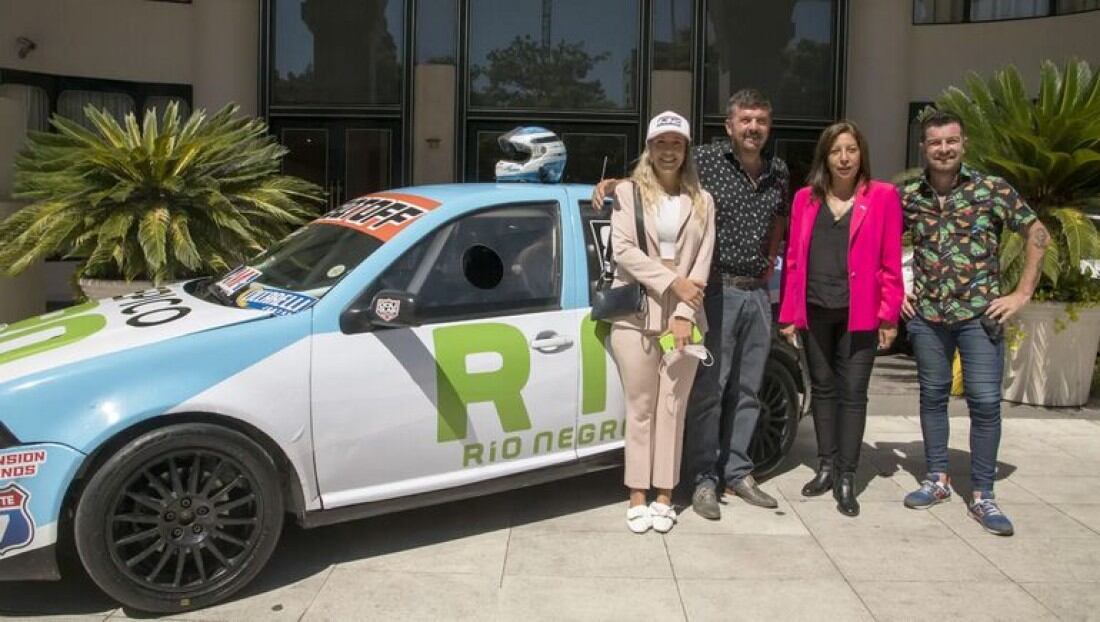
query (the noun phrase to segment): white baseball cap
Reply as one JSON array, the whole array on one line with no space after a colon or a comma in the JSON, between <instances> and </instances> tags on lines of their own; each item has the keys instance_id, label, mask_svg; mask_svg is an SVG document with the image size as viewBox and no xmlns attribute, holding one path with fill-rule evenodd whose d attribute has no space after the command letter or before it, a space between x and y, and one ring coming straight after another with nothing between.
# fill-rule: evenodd
<instances>
[{"instance_id":1,"label":"white baseball cap","mask_svg":"<svg viewBox=\"0 0 1100 622\"><path fill-rule=\"evenodd\" d=\"M690 144L691 138L690 125L686 118L675 112L671 111L666 111L657 115L650 121L646 138L647 142L663 134L670 133L674 133L683 136Z\"/></svg>"}]
</instances>

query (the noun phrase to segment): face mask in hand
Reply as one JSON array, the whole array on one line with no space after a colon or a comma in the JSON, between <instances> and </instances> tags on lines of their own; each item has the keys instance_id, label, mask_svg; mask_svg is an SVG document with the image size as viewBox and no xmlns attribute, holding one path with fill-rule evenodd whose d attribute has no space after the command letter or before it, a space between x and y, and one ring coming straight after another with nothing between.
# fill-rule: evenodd
<instances>
[{"instance_id":1,"label":"face mask in hand","mask_svg":"<svg viewBox=\"0 0 1100 622\"><path fill-rule=\"evenodd\" d=\"M663 357L664 364L668 366L672 366L684 357L693 357L699 359L704 366L713 366L714 360L710 353L703 344L691 344L686 346L681 350L674 349L665 353Z\"/></svg>"}]
</instances>

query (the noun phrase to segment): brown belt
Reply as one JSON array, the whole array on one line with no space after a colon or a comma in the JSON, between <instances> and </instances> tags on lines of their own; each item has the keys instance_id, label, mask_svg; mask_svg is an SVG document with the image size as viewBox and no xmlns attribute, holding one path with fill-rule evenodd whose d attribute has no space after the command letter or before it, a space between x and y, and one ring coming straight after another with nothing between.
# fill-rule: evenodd
<instances>
[{"instance_id":1,"label":"brown belt","mask_svg":"<svg viewBox=\"0 0 1100 622\"><path fill-rule=\"evenodd\" d=\"M721 279L724 286L734 287L745 290L753 290L765 288L767 283L764 279L756 277L748 277L742 276L721 274Z\"/></svg>"}]
</instances>

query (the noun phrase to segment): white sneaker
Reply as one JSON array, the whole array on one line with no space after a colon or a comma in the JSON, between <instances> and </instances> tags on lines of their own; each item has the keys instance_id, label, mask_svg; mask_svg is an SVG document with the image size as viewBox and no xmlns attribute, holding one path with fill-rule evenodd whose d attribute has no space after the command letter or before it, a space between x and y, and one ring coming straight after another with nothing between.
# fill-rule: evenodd
<instances>
[{"instance_id":1,"label":"white sneaker","mask_svg":"<svg viewBox=\"0 0 1100 622\"><path fill-rule=\"evenodd\" d=\"M673 508L667 505L656 502L652 502L649 507L649 513L654 530L660 533L668 533L673 527L676 522L677 517Z\"/></svg>"},{"instance_id":2,"label":"white sneaker","mask_svg":"<svg viewBox=\"0 0 1100 622\"><path fill-rule=\"evenodd\" d=\"M652 522L649 508L644 505L639 505L628 508L626 517L628 528L633 532L637 534L642 534L649 530L652 526Z\"/></svg>"}]
</instances>

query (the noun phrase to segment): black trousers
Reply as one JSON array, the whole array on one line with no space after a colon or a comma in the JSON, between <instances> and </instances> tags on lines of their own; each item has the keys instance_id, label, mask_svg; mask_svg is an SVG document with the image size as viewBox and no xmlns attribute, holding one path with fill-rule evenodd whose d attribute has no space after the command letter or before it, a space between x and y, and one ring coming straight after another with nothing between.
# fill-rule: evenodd
<instances>
[{"instance_id":1,"label":"black trousers","mask_svg":"<svg viewBox=\"0 0 1100 622\"><path fill-rule=\"evenodd\" d=\"M820 460L834 465L838 472L854 472L858 464L865 426L868 397L867 393L877 345L877 331L848 331L848 309L829 309L809 304L807 311L809 330L803 333L812 388L812 407Z\"/></svg>"}]
</instances>

